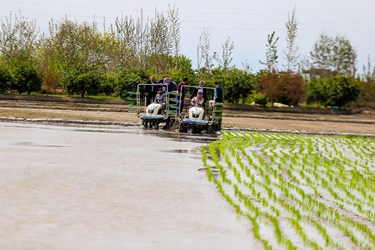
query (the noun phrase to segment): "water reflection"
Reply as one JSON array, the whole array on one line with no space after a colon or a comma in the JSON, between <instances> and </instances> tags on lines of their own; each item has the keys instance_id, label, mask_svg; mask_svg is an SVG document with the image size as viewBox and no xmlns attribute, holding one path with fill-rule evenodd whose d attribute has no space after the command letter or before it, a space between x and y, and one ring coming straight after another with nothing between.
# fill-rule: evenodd
<instances>
[{"instance_id":1,"label":"water reflection","mask_svg":"<svg viewBox=\"0 0 375 250\"><path fill-rule=\"evenodd\" d=\"M210 143L216 140L221 138L220 133L212 134L204 134L182 133L176 129L172 129L166 130L161 128L159 129L155 129L143 128L143 126L131 126L105 125L84 125L84 126L77 124L59 124L43 125L41 124L37 125L33 124L15 123L2 123L6 126L28 128L35 128L36 127L48 130L64 130L67 128L71 128L72 131L81 132L105 133L134 134L140 134L146 136L156 136L170 139L174 141L194 142L201 143ZM40 145L38 146L53 147L60 145Z\"/></svg>"},{"instance_id":2,"label":"water reflection","mask_svg":"<svg viewBox=\"0 0 375 250\"><path fill-rule=\"evenodd\" d=\"M144 130L139 127L78 127L66 126L5 123L0 123L0 203L2 207L0 228L1 234L0 249L24 249L24 242L28 243L28 249L96 249L100 250L133 249L178 249L185 250L197 248L204 249L253 249L248 234L249 228L243 223L239 223L233 210L228 206L223 206L224 202L208 182L200 157L199 148L207 142L219 138L219 136L180 134L176 131Z\"/></svg>"},{"instance_id":3,"label":"water reflection","mask_svg":"<svg viewBox=\"0 0 375 250\"><path fill-rule=\"evenodd\" d=\"M181 133L178 131L173 129L169 130L159 129L147 129L137 126L135 126L130 128L128 127L124 129L119 127L113 128L107 128L109 127L101 128L95 128L91 129L85 128L78 128L73 130L76 131L85 132L108 133L122 133L141 134L145 136L156 136L170 139L174 141L196 142L201 143L210 143L220 138L220 133L214 134L203 134Z\"/></svg>"},{"instance_id":4,"label":"water reflection","mask_svg":"<svg viewBox=\"0 0 375 250\"><path fill-rule=\"evenodd\" d=\"M195 142L204 143L209 143L214 141L220 138L220 134L200 134L186 133L182 133L177 130L165 130L161 129L157 130L153 129L145 129L141 127L142 128L138 128L138 133L141 133L145 135L149 135L172 139L172 140L177 141Z\"/></svg>"},{"instance_id":5,"label":"water reflection","mask_svg":"<svg viewBox=\"0 0 375 250\"><path fill-rule=\"evenodd\" d=\"M20 141L22 142L17 142L10 144L12 145L19 146L23 146L40 147L46 147L57 148L68 147L70 146L59 145L39 144L38 144L34 142L24 141Z\"/></svg>"}]
</instances>

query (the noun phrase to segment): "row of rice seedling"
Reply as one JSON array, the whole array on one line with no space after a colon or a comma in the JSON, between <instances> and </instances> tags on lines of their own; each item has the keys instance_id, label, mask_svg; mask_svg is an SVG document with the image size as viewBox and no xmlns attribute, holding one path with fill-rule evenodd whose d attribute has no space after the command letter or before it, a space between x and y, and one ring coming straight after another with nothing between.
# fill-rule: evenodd
<instances>
[{"instance_id":1,"label":"row of rice seedling","mask_svg":"<svg viewBox=\"0 0 375 250\"><path fill-rule=\"evenodd\" d=\"M216 184L219 191L234 208L237 212L246 216L252 224L255 238L261 242L265 249L279 248L292 249L300 248L329 249L375 248L375 234L374 197L375 193L374 166L375 138L287 134L245 132L238 132L234 133L226 132L220 141L216 141L202 148L202 155L203 163L206 167L208 179Z\"/></svg>"}]
</instances>

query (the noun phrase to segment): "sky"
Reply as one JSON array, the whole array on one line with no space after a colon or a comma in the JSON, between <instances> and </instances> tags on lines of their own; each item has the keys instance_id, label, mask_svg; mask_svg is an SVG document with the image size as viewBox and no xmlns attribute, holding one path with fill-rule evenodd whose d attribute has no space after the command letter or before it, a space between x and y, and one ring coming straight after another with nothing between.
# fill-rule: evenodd
<instances>
[{"instance_id":1,"label":"sky","mask_svg":"<svg viewBox=\"0 0 375 250\"><path fill-rule=\"evenodd\" d=\"M278 69L285 69L286 31L285 23L295 7L298 26L298 34L296 40L296 44L300 58L306 58L321 34L332 36L339 34L347 37L358 54L358 73L362 73L362 66L368 62L368 55L373 66L375 65L375 0L282 0L232 0L228 1L208 0L178 0L174 1L162 0L82 0L78 1L68 0L0 0L0 18L4 20L10 13L21 12L22 16L35 20L41 32L47 32L49 20L61 21L65 16L70 20L93 22L94 18L99 25L113 23L116 17L123 15L138 18L142 9L144 17L154 18L155 10L166 13L169 5L178 8L180 21L181 45L181 52L193 61L193 68L197 68L197 47L202 31L207 30L210 34L210 52L222 53L222 46L228 38L234 43L233 58L232 66L242 69L244 65L248 65L255 72L264 67L258 60L265 61L267 35L274 31L279 39L277 44L279 60Z\"/></svg>"}]
</instances>

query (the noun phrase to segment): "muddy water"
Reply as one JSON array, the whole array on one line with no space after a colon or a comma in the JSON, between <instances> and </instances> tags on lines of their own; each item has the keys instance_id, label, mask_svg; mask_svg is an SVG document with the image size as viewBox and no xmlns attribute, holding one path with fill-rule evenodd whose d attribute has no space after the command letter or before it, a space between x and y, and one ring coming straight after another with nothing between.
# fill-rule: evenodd
<instances>
[{"instance_id":1,"label":"muddy water","mask_svg":"<svg viewBox=\"0 0 375 250\"><path fill-rule=\"evenodd\" d=\"M249 232L251 228L246 220L237 216L234 211L216 191L213 185L208 182L204 172L197 170L202 167L198 151L200 146L216 138L193 136L182 136L172 132L144 131L138 128L122 129L86 128L0 123L0 249L124 249L252 249L256 248Z\"/></svg>"}]
</instances>

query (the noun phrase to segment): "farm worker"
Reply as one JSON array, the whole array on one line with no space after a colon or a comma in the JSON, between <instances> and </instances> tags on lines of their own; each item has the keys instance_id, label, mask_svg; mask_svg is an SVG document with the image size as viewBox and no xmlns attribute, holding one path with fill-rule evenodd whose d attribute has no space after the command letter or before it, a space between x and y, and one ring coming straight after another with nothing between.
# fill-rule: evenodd
<instances>
[{"instance_id":1,"label":"farm worker","mask_svg":"<svg viewBox=\"0 0 375 250\"><path fill-rule=\"evenodd\" d=\"M195 97L191 100L191 104L192 106L196 106L203 107L204 105L203 90L204 89L199 89L197 92L197 96Z\"/></svg>"},{"instance_id":2,"label":"farm worker","mask_svg":"<svg viewBox=\"0 0 375 250\"><path fill-rule=\"evenodd\" d=\"M148 84L145 89L146 101L146 106L148 106L155 97L157 93L157 84L155 76L151 76L150 79L145 83Z\"/></svg>"},{"instance_id":3,"label":"farm worker","mask_svg":"<svg viewBox=\"0 0 375 250\"><path fill-rule=\"evenodd\" d=\"M156 103L160 103L161 104L165 102L166 95L165 94L164 92L163 94L163 90L160 86L155 97L155 101Z\"/></svg>"},{"instance_id":4,"label":"farm worker","mask_svg":"<svg viewBox=\"0 0 375 250\"><path fill-rule=\"evenodd\" d=\"M223 103L223 91L221 87L217 81L216 82L215 80L214 85L216 96L216 98L214 94L212 98L214 100L210 100L210 106L212 106L216 103Z\"/></svg>"},{"instance_id":5,"label":"farm worker","mask_svg":"<svg viewBox=\"0 0 375 250\"><path fill-rule=\"evenodd\" d=\"M205 82L202 80L200 80L197 87L194 89L192 94L191 97L192 98L196 96L197 96L198 90L202 89L203 91L203 96L204 100L208 100L207 95L207 89L204 88L204 86ZM203 106L205 106L204 104Z\"/></svg>"},{"instance_id":6,"label":"farm worker","mask_svg":"<svg viewBox=\"0 0 375 250\"><path fill-rule=\"evenodd\" d=\"M185 97L187 97L186 91L184 87L184 85L188 84L188 78L184 78L183 81L178 84L177 89L178 94L177 98L179 101L179 106L178 113L181 113L183 111L184 105L184 101Z\"/></svg>"},{"instance_id":7,"label":"farm worker","mask_svg":"<svg viewBox=\"0 0 375 250\"><path fill-rule=\"evenodd\" d=\"M168 76L166 77L165 77L162 84L163 86L163 92L170 92L175 91L177 90L177 86L175 82L173 82Z\"/></svg>"}]
</instances>

